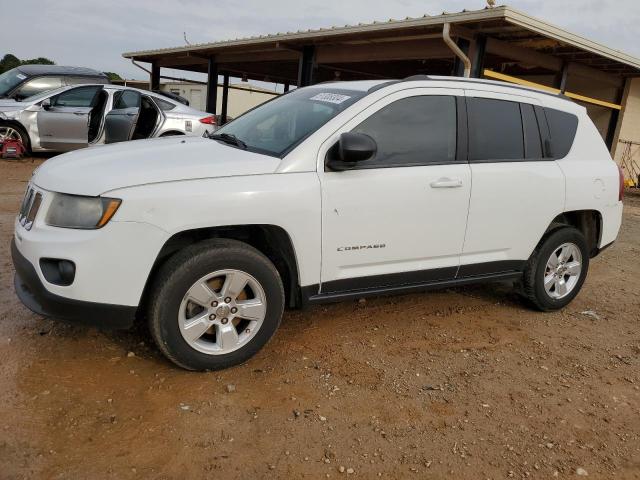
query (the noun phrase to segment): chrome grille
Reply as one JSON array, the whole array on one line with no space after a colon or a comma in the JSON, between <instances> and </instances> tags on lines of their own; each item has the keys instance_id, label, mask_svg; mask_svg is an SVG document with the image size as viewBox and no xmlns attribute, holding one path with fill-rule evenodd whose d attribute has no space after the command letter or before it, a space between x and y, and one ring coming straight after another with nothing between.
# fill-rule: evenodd
<instances>
[{"instance_id":1,"label":"chrome grille","mask_svg":"<svg viewBox=\"0 0 640 480\"><path fill-rule=\"evenodd\" d=\"M32 226L42 201L42 194L34 189L32 186L28 186L25 196L22 203L18 217L19 222L25 229L30 230Z\"/></svg>"}]
</instances>

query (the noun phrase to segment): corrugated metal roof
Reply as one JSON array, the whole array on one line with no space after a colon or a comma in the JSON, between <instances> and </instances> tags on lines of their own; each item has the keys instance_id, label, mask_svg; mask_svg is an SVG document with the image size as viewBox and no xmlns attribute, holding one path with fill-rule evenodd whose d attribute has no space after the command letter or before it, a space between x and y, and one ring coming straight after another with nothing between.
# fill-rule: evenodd
<instances>
[{"instance_id":1,"label":"corrugated metal roof","mask_svg":"<svg viewBox=\"0 0 640 480\"><path fill-rule=\"evenodd\" d=\"M184 53L192 53L208 50L223 50L230 47L255 46L272 42L297 42L327 40L335 37L353 34L379 32L440 25L446 23L459 24L497 20L502 20L510 24L529 30L579 49L640 69L640 59L597 43L507 6L469 11L465 10L454 13L443 12L434 16L410 17L400 20L391 19L382 22L362 23L355 25L336 26L292 32L280 32L273 34L255 36L183 46L123 53L124 58L134 58L161 56L165 54Z\"/></svg>"}]
</instances>

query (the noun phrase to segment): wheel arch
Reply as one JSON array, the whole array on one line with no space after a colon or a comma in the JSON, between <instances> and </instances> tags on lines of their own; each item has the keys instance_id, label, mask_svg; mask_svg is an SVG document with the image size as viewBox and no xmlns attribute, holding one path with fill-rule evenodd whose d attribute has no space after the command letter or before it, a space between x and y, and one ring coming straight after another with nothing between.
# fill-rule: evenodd
<instances>
[{"instance_id":1,"label":"wheel arch","mask_svg":"<svg viewBox=\"0 0 640 480\"><path fill-rule=\"evenodd\" d=\"M148 300L151 286L160 268L171 256L188 246L206 240L214 238L221 238L241 241L257 249L273 263L281 276L285 290L286 305L293 308L301 307L301 292L300 288L298 264L294 246L289 234L280 226L268 224L253 224L251 225L237 225L200 228L182 231L171 236L165 243L158 254L146 282L141 299L141 308ZM143 307L138 311L145 311Z\"/></svg>"},{"instance_id":2,"label":"wheel arch","mask_svg":"<svg viewBox=\"0 0 640 480\"><path fill-rule=\"evenodd\" d=\"M578 229L585 237L588 246L590 257L595 257L600 251L599 247L602 234L603 224L603 219L600 211L591 209L577 210L564 212L558 215L551 221L544 234L540 242L544 241L547 236L556 230L568 226Z\"/></svg>"}]
</instances>

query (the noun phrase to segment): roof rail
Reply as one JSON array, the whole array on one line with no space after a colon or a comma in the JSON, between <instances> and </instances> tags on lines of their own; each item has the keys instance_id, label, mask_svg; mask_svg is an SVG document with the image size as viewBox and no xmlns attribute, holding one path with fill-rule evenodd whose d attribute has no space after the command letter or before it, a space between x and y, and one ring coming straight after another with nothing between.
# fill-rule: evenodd
<instances>
[{"instance_id":1,"label":"roof rail","mask_svg":"<svg viewBox=\"0 0 640 480\"><path fill-rule=\"evenodd\" d=\"M477 78L469 78L453 76L433 76L422 74L415 75L409 76L399 80L393 80L376 85L368 90L368 94L380 89L398 83L417 81L424 81L428 80L433 81L454 81L465 82L475 84L480 84L498 86L503 86L514 89L543 94L573 102L571 98L561 93L555 93L546 91L532 87L528 87L510 83L492 80L488 80Z\"/></svg>"}]
</instances>

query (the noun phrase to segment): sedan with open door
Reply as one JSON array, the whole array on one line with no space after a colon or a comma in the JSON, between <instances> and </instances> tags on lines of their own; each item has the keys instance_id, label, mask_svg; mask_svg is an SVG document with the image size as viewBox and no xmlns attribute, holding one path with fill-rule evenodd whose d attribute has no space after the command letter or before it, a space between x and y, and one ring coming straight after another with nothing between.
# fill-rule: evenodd
<instances>
[{"instance_id":1,"label":"sedan with open door","mask_svg":"<svg viewBox=\"0 0 640 480\"><path fill-rule=\"evenodd\" d=\"M6 138L19 139L28 151L39 152L64 152L93 145L176 135L202 136L215 130L215 116L192 108L161 94L120 86L95 84L60 88L19 101L11 100L0 100L0 142Z\"/></svg>"}]
</instances>

